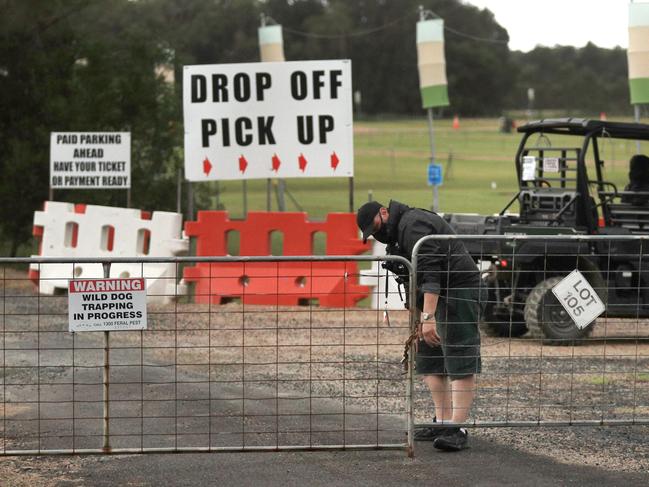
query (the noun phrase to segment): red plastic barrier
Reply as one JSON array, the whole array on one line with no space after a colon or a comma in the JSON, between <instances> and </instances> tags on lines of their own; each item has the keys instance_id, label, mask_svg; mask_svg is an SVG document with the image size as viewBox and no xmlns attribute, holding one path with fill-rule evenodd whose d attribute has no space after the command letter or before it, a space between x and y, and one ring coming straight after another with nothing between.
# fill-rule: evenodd
<instances>
[{"instance_id":1,"label":"red plastic barrier","mask_svg":"<svg viewBox=\"0 0 649 487\"><path fill-rule=\"evenodd\" d=\"M306 262L202 263L184 269L184 280L196 283L196 302L219 304L230 298L240 298L246 304L277 305L300 305L316 300L323 307L346 307L353 306L368 295L369 287L359 285L359 270L356 262ZM247 220L229 220L227 212L215 211L203 211L198 213L197 221L185 223L185 234L196 239L196 256L220 256L227 255L228 232L239 231L239 255L257 256L271 254L271 233L279 232L283 233L283 255L313 255L313 240L316 232L324 232L326 236L326 255L353 255L363 253L370 248L359 239L354 213L330 213L325 222L308 222L306 213L250 212Z\"/></svg>"}]
</instances>

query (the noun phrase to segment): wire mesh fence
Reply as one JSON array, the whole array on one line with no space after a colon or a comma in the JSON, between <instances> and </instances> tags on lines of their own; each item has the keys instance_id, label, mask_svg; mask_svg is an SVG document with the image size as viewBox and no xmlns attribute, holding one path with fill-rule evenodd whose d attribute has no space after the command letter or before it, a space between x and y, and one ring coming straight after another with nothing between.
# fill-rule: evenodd
<instances>
[{"instance_id":1,"label":"wire mesh fence","mask_svg":"<svg viewBox=\"0 0 649 487\"><path fill-rule=\"evenodd\" d=\"M415 325L416 313L403 310L368 309L368 293L380 294L379 307L385 290L375 272L377 287L358 288L359 261L399 261L419 276L427 272L424 243L411 264L397 257L271 257L139 259L141 274L147 278L147 262L173 262L180 277L183 266L206 263L208 286L197 286L187 294L175 293L171 300L149 301L145 331L68 332L68 299L65 294L41 295L25 273L25 264L68 263L73 265L60 279L74 279L74 261L62 259L2 259L0 341L0 454L70 453L369 448L412 448L412 427L430 424L434 411L430 391L415 375L412 359L406 371L401 363L405 343ZM642 237L557 236L553 237L457 237L477 262L482 370L476 377L473 406L466 426L526 426L596 424L649 424L649 287L644 255L648 241ZM577 330L552 292L558 280L577 268L606 305L606 311L584 330ZM350 299L339 306L321 304L315 282L332 276L314 271L317 261L335 261L345 267L341 286L330 292ZM237 279L241 293L227 296L219 289L221 280L232 279L222 265L236 263L245 269ZM300 306L283 304L278 282L285 280L300 289ZM437 257L448 257L447 237L426 237L438 240ZM264 261L266 273L254 275L248 267ZM252 292L258 279L269 283L266 293ZM302 274L298 276L287 264L301 261ZM263 304L252 304L260 294L273 298ZM436 269L449 276L451 267Z\"/></svg>"},{"instance_id":2,"label":"wire mesh fence","mask_svg":"<svg viewBox=\"0 0 649 487\"><path fill-rule=\"evenodd\" d=\"M410 324L408 312L394 313L388 327L381 312L358 306L318 307L317 281L333 277L313 270L319 262L336 262L345 268L339 289L333 291L356 302L366 295L350 284L358 281L358 261L383 260L363 257L163 259L180 267L200 262L209 266L209 289L148 304L148 328L138 331L68 332L67 295L40 295L24 273L23 264L35 260L4 260L2 275L2 314L0 344L0 454L306 449L406 447L408 384L399 361ZM277 304L282 298L275 284L283 278L302 285L303 306L248 304L257 297L248 290L267 280L267 289L274 289ZM241 264L240 295L225 297L217 290L225 265ZM287 264L301 261L309 270L296 277ZM249 269L264 261L265 275L253 277ZM59 276L65 281L75 274L73 266ZM148 277L146 263L140 260L142 277ZM72 261L39 259L59 263Z\"/></svg>"},{"instance_id":3,"label":"wire mesh fence","mask_svg":"<svg viewBox=\"0 0 649 487\"><path fill-rule=\"evenodd\" d=\"M646 262L649 239L637 236L574 236L487 236L427 237L421 241L417 257L412 261L419 278L431 272L439 274L446 286L453 271L448 264L452 253L450 242L462 242L460 253L468 252L478 262L481 276L476 294L480 296L482 372L476 376L475 397L468 425L491 426L621 424L649 424L649 267ZM575 296L585 295L584 280L605 304L605 312L580 330L568 312L569 304L576 305ZM431 393L419 383L414 396L416 419L422 424L432 424ZM555 295L552 289L575 269L583 278L568 296Z\"/></svg>"}]
</instances>

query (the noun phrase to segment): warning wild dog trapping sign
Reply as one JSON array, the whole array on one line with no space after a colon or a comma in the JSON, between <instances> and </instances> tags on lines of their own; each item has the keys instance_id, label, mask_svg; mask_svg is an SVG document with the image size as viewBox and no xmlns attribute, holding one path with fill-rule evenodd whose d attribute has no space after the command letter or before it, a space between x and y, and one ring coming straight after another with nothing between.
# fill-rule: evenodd
<instances>
[{"instance_id":1,"label":"warning wild dog trapping sign","mask_svg":"<svg viewBox=\"0 0 649 487\"><path fill-rule=\"evenodd\" d=\"M117 331L146 329L147 318L146 305L146 289L145 278L132 278L130 279L102 279L70 280L68 292L69 320L69 331Z\"/></svg>"}]
</instances>

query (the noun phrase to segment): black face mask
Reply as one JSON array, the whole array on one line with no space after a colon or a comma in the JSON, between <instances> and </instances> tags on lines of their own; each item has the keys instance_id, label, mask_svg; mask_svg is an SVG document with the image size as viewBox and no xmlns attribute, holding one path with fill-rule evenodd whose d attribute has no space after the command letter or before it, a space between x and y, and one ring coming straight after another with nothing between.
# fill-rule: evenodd
<instances>
[{"instance_id":1,"label":"black face mask","mask_svg":"<svg viewBox=\"0 0 649 487\"><path fill-rule=\"evenodd\" d=\"M382 224L380 229L373 234L373 237L378 241L384 244L388 244L389 242L389 236L387 226L387 221L383 220L382 216L380 216L381 222Z\"/></svg>"}]
</instances>

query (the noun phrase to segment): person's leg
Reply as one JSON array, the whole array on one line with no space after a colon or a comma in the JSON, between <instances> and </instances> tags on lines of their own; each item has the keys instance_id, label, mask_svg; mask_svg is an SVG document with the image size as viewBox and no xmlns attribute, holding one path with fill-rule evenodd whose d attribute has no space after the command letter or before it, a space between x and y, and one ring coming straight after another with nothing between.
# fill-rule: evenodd
<instances>
[{"instance_id":1,"label":"person's leg","mask_svg":"<svg viewBox=\"0 0 649 487\"><path fill-rule=\"evenodd\" d=\"M443 421L450 421L452 413L451 406L451 395L450 384L446 377L444 369L444 357L440 346L432 347L422 341L419 340L416 355L416 372L422 379L427 386L432 396L434 409L431 420L440 423ZM436 427L418 427L414 434L415 441L434 441L438 436L444 432L444 428Z\"/></svg>"},{"instance_id":2,"label":"person's leg","mask_svg":"<svg viewBox=\"0 0 649 487\"><path fill-rule=\"evenodd\" d=\"M452 394L449 379L444 375L428 375L423 377L423 380L429 389L432 397L435 408L435 416L438 422L442 423L451 421L453 416L452 403Z\"/></svg>"},{"instance_id":3,"label":"person's leg","mask_svg":"<svg viewBox=\"0 0 649 487\"><path fill-rule=\"evenodd\" d=\"M475 380L475 375L471 375L463 378L451 381L452 409L451 419L453 423L464 423L468 419L470 410L475 396L475 389L476 385Z\"/></svg>"}]
</instances>

